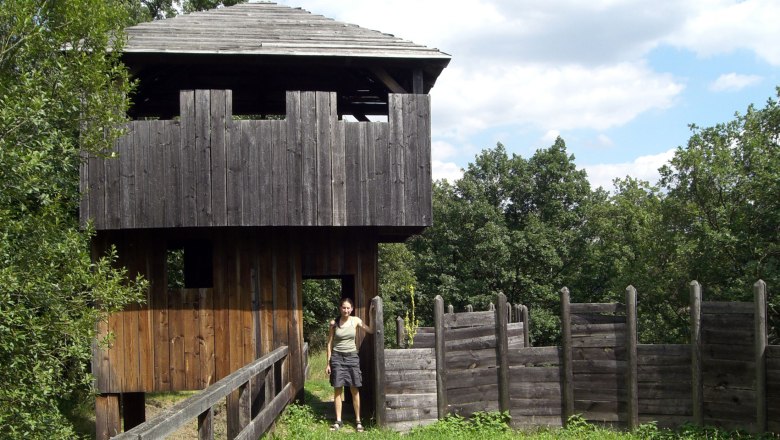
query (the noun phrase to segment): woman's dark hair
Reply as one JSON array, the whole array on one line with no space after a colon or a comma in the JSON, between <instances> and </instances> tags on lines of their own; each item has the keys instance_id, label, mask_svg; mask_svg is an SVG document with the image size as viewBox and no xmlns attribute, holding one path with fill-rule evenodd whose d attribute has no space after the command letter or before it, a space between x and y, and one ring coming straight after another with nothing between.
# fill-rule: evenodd
<instances>
[{"instance_id":1,"label":"woman's dark hair","mask_svg":"<svg viewBox=\"0 0 780 440\"><path fill-rule=\"evenodd\" d=\"M336 317L335 321L335 325L340 328L341 327L340 320L341 315L340 312L340 308L343 303L348 302L352 307L354 311L354 303L351 298L347 297L343 297L339 302L339 312Z\"/></svg>"}]
</instances>

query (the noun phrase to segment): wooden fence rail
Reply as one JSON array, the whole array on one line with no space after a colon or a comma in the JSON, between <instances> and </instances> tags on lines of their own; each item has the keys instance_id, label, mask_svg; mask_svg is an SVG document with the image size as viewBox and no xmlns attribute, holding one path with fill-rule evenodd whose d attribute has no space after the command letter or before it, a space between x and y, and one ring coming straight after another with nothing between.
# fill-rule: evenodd
<instances>
[{"instance_id":1,"label":"wooden fence rail","mask_svg":"<svg viewBox=\"0 0 780 440\"><path fill-rule=\"evenodd\" d=\"M261 436L271 425L286 406L295 397L292 385L284 375L283 365L289 353L288 346L283 346L234 372L193 396L178 403L153 419L142 424L113 438L121 440L139 439L157 439L166 437L197 417L199 439L214 439L213 423L214 407L234 392L238 392L239 406L238 429L228 429L228 437L234 439L255 439ZM308 354L308 343L303 351Z\"/></svg>"},{"instance_id":2,"label":"wooden fence rail","mask_svg":"<svg viewBox=\"0 0 780 440\"><path fill-rule=\"evenodd\" d=\"M571 303L568 288L561 289L562 347L531 347L525 343L512 344L510 317L528 315L521 308L511 315L505 298L499 294L491 312L445 313L442 297L435 299L434 328L419 328L412 349L384 350L386 370L379 371L388 381L403 378L407 385L377 399L376 407L389 409L392 401L416 401L417 409L398 413L384 425L405 430L417 423L430 421L435 407L438 419L454 412L467 417L477 411L509 411L513 426L564 425L570 415L581 414L587 421L634 429L641 423L656 421L659 426L674 427L691 422L756 432L780 432L780 348L767 343L766 284L761 280L754 285L754 303L702 301L701 285L691 282L691 339L689 344L639 344L637 338L637 291L628 286L624 303ZM421 408L429 411L421 418Z\"/></svg>"}]
</instances>

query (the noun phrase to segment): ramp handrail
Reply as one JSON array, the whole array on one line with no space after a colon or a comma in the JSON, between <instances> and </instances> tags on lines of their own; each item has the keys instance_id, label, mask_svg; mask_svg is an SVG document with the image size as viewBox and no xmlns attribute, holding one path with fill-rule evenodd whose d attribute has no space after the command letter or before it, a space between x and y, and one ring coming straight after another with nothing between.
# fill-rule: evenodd
<instances>
[{"instance_id":1,"label":"ramp handrail","mask_svg":"<svg viewBox=\"0 0 780 440\"><path fill-rule=\"evenodd\" d=\"M139 439L160 439L172 433L196 417L199 421L199 438L204 439L213 439L213 430L210 425L214 406L235 391L239 391L239 418L241 430L234 438L239 439L256 439L266 431L296 394L291 383L275 384L275 364L285 362L289 352L288 346L282 346L239 369L191 397L180 402L152 419L112 438L122 440ZM270 385L272 396L266 396L266 404L252 419L251 390L252 381L259 376L260 390ZM286 373L280 376L286 378Z\"/></svg>"}]
</instances>

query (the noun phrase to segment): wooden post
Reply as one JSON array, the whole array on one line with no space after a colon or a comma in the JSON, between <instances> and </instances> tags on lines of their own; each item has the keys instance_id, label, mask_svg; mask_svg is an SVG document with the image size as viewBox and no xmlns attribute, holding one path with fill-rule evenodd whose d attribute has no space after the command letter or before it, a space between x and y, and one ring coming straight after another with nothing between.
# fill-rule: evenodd
<instances>
[{"instance_id":1,"label":"wooden post","mask_svg":"<svg viewBox=\"0 0 780 440\"><path fill-rule=\"evenodd\" d=\"M511 303L507 303L506 311L507 323L512 323L513 321L513 307Z\"/></svg>"},{"instance_id":2,"label":"wooden post","mask_svg":"<svg viewBox=\"0 0 780 440\"><path fill-rule=\"evenodd\" d=\"M703 426L703 393L702 374L701 351L701 303L702 297L700 284L696 281L690 282L690 303L691 325L691 367L692 403L693 423L699 426Z\"/></svg>"},{"instance_id":3,"label":"wooden post","mask_svg":"<svg viewBox=\"0 0 780 440\"><path fill-rule=\"evenodd\" d=\"M238 387L239 398L238 427L238 433L248 425L251 420L251 380Z\"/></svg>"},{"instance_id":4,"label":"wooden post","mask_svg":"<svg viewBox=\"0 0 780 440\"><path fill-rule=\"evenodd\" d=\"M628 397L627 413L628 428L633 430L639 427L638 396L638 379L637 328L637 313L636 306L637 294L636 289L632 286L628 286L626 290L626 315L627 327L626 331L627 365L627 391Z\"/></svg>"},{"instance_id":5,"label":"wooden post","mask_svg":"<svg viewBox=\"0 0 780 440\"><path fill-rule=\"evenodd\" d=\"M398 348L405 348L405 334L404 319L399 316L396 319L396 340Z\"/></svg>"},{"instance_id":6,"label":"wooden post","mask_svg":"<svg viewBox=\"0 0 780 440\"><path fill-rule=\"evenodd\" d=\"M473 306L470 304L466 306L466 312L470 312L469 313L473 312Z\"/></svg>"},{"instance_id":7,"label":"wooden post","mask_svg":"<svg viewBox=\"0 0 780 440\"><path fill-rule=\"evenodd\" d=\"M198 416L198 436L199 440L214 440L213 419L213 408L209 408Z\"/></svg>"},{"instance_id":8,"label":"wooden post","mask_svg":"<svg viewBox=\"0 0 780 440\"><path fill-rule=\"evenodd\" d=\"M454 306L451 304L450 303L447 307L447 313L449 314L453 314L454 312Z\"/></svg>"},{"instance_id":9,"label":"wooden post","mask_svg":"<svg viewBox=\"0 0 780 440\"><path fill-rule=\"evenodd\" d=\"M759 280L754 285L755 329L755 346L756 380L756 432L765 432L767 429L767 415L766 386L767 382L766 373L766 352L768 343L767 324L767 303L766 284L763 280Z\"/></svg>"},{"instance_id":10,"label":"wooden post","mask_svg":"<svg viewBox=\"0 0 780 440\"><path fill-rule=\"evenodd\" d=\"M445 359L444 311L444 304L441 295L435 297L434 317L435 335L436 382L437 390L437 404L438 418L443 419L448 413L446 368Z\"/></svg>"},{"instance_id":11,"label":"wooden post","mask_svg":"<svg viewBox=\"0 0 780 440\"><path fill-rule=\"evenodd\" d=\"M530 325L529 312L527 306L522 305L522 317L524 336L524 347L531 347L530 334Z\"/></svg>"},{"instance_id":12,"label":"wooden post","mask_svg":"<svg viewBox=\"0 0 780 440\"><path fill-rule=\"evenodd\" d=\"M495 311L495 304L491 302L489 305L489 311Z\"/></svg>"},{"instance_id":13,"label":"wooden post","mask_svg":"<svg viewBox=\"0 0 780 440\"><path fill-rule=\"evenodd\" d=\"M381 298L377 296L370 301L374 307L374 315L370 317L372 323L375 331L373 336L374 348L374 362L375 368L374 372L375 404L375 418L377 426L381 427L385 425L386 416L385 407L385 400L386 396L385 389L385 367L384 344L383 304Z\"/></svg>"},{"instance_id":14,"label":"wooden post","mask_svg":"<svg viewBox=\"0 0 780 440\"><path fill-rule=\"evenodd\" d=\"M120 404L120 394L101 394L96 396L96 440L107 440L111 437L121 433Z\"/></svg>"},{"instance_id":15,"label":"wooden post","mask_svg":"<svg viewBox=\"0 0 780 440\"><path fill-rule=\"evenodd\" d=\"M510 408L509 387L508 338L508 327L507 329L508 310L506 296L498 292L496 300L497 304L496 317L496 335L497 339L496 343L497 353L499 408L500 412L509 412Z\"/></svg>"},{"instance_id":16,"label":"wooden post","mask_svg":"<svg viewBox=\"0 0 780 440\"><path fill-rule=\"evenodd\" d=\"M569 419L574 413L573 365L572 358L571 324L570 309L570 294L568 288L565 287L560 290L561 298L561 311L562 341L563 373L562 383L563 405L563 425L565 426Z\"/></svg>"}]
</instances>

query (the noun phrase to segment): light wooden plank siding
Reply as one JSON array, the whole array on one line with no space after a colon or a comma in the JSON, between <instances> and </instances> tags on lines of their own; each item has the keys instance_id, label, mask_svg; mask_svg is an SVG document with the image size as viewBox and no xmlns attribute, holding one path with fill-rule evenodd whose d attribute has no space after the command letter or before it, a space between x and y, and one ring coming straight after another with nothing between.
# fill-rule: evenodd
<instances>
[{"instance_id":1,"label":"light wooden plank siding","mask_svg":"<svg viewBox=\"0 0 780 440\"><path fill-rule=\"evenodd\" d=\"M766 391L767 413L767 430L774 432L780 432L780 345L769 345L766 351L766 374L767 382Z\"/></svg>"},{"instance_id":2,"label":"light wooden plank siding","mask_svg":"<svg viewBox=\"0 0 780 440\"><path fill-rule=\"evenodd\" d=\"M82 222L92 219L97 230L226 226L372 226L420 228L431 225L430 124L430 101L427 95L391 94L390 122L347 122L338 120L335 92L287 92L288 114L284 121L233 121L231 114L231 92L222 90L181 91L181 121L132 121L127 134L116 141L115 151L120 158L91 158L82 170Z\"/></svg>"}]
</instances>

